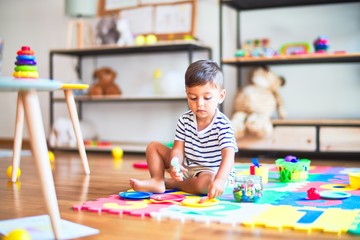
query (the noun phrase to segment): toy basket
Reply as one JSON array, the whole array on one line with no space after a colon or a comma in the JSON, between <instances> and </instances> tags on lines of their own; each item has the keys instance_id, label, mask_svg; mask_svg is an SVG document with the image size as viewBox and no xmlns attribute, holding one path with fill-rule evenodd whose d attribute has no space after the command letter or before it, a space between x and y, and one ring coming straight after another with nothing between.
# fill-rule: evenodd
<instances>
[{"instance_id":1,"label":"toy basket","mask_svg":"<svg viewBox=\"0 0 360 240\"><path fill-rule=\"evenodd\" d=\"M360 189L360 172L356 172L358 173L348 173L349 177L349 183L352 188L356 189Z\"/></svg>"},{"instance_id":2,"label":"toy basket","mask_svg":"<svg viewBox=\"0 0 360 240\"><path fill-rule=\"evenodd\" d=\"M304 181L308 178L308 174L311 161L307 159L299 159L298 161L294 162L289 162L282 158L275 160L275 162L276 166L279 173L279 177L281 182L299 182Z\"/></svg>"}]
</instances>

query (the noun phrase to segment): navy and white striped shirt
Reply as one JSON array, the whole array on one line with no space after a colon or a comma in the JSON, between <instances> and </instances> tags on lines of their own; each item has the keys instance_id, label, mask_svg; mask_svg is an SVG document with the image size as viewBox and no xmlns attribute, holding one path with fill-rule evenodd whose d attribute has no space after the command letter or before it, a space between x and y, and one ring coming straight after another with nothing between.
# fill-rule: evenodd
<instances>
[{"instance_id":1,"label":"navy and white striped shirt","mask_svg":"<svg viewBox=\"0 0 360 240\"><path fill-rule=\"evenodd\" d=\"M185 165L191 167L197 167L199 166L215 168L219 168L221 161L221 150L230 147L234 148L236 153L238 150L233 130L230 120L223 114L218 109L210 125L201 131L197 131L197 124L195 115L190 109L180 117L178 121L175 136L175 140L184 142L185 148Z\"/></svg>"}]
</instances>

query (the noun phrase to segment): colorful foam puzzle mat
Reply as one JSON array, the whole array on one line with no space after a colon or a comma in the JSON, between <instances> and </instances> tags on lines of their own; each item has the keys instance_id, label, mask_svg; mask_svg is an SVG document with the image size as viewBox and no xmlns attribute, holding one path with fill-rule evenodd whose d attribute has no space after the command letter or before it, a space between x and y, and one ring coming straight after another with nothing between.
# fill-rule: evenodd
<instances>
[{"instance_id":1,"label":"colorful foam puzzle mat","mask_svg":"<svg viewBox=\"0 0 360 240\"><path fill-rule=\"evenodd\" d=\"M149 199L135 200L122 199L116 194L75 205L73 209L78 211L103 212L120 215L126 214L134 216L155 218L159 220L170 219L182 221L215 222L219 223L252 227L258 227L275 228L281 230L285 228L297 231L305 231L309 233L314 231L341 235L345 233L356 235L360 235L360 189L354 189L349 184L348 172L360 172L360 168L350 168L323 166L310 166L308 179L303 182L280 182L278 173L275 165L269 165L269 182L265 184L262 198L255 202L238 202L234 200L232 189L226 189L225 193L219 198L220 202L215 206L199 208L170 203L152 203ZM313 187L320 191L341 191L351 194L349 198L339 199L325 199L311 200L307 199L307 190ZM203 197L172 190L168 190L166 194L184 195L186 199ZM237 171L246 173L251 165L245 164L236 164Z\"/></svg>"}]
</instances>

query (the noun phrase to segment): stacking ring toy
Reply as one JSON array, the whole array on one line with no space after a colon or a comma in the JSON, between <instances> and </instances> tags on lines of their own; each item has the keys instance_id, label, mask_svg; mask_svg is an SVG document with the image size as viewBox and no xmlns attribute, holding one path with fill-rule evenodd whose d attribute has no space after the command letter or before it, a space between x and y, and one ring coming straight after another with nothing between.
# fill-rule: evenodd
<instances>
[{"instance_id":1,"label":"stacking ring toy","mask_svg":"<svg viewBox=\"0 0 360 240\"><path fill-rule=\"evenodd\" d=\"M19 50L18 52L17 50L17 55L34 55L34 51L32 50Z\"/></svg>"},{"instance_id":2,"label":"stacking ring toy","mask_svg":"<svg viewBox=\"0 0 360 240\"><path fill-rule=\"evenodd\" d=\"M21 71L19 72L14 72L13 75L15 78L38 78L39 74L38 76L38 72L25 71Z\"/></svg>"},{"instance_id":3,"label":"stacking ring toy","mask_svg":"<svg viewBox=\"0 0 360 240\"><path fill-rule=\"evenodd\" d=\"M22 65L21 66L17 66L13 69L17 72L22 71L37 71L37 66Z\"/></svg>"},{"instance_id":4,"label":"stacking ring toy","mask_svg":"<svg viewBox=\"0 0 360 240\"><path fill-rule=\"evenodd\" d=\"M18 60L20 61L16 61L15 64L16 65L35 65L37 64L36 61L32 60Z\"/></svg>"},{"instance_id":5,"label":"stacking ring toy","mask_svg":"<svg viewBox=\"0 0 360 240\"><path fill-rule=\"evenodd\" d=\"M35 60L35 56L31 55L20 55L15 58L18 60Z\"/></svg>"}]
</instances>

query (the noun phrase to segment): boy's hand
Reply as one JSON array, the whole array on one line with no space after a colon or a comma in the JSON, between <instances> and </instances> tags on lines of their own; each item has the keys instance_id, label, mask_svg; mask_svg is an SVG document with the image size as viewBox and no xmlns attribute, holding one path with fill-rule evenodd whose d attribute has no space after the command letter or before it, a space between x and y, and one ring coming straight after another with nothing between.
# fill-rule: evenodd
<instances>
[{"instance_id":1,"label":"boy's hand","mask_svg":"<svg viewBox=\"0 0 360 240\"><path fill-rule=\"evenodd\" d=\"M222 195L224 191L225 186L225 182L221 180L217 179L216 179L211 183L210 183L207 197L210 199L218 197Z\"/></svg>"},{"instance_id":2,"label":"boy's hand","mask_svg":"<svg viewBox=\"0 0 360 240\"><path fill-rule=\"evenodd\" d=\"M176 181L182 181L183 179L183 172L187 170L182 166L180 164L178 158L174 157L171 161L170 166L170 176Z\"/></svg>"}]
</instances>

